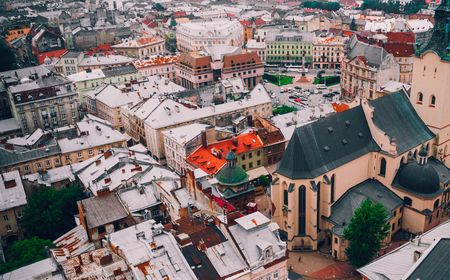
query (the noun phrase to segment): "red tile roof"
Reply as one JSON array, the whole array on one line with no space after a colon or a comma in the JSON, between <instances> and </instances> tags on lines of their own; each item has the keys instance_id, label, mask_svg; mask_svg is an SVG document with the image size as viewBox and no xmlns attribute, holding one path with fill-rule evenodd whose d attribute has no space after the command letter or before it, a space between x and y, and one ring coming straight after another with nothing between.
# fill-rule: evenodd
<instances>
[{"instance_id":1,"label":"red tile roof","mask_svg":"<svg viewBox=\"0 0 450 280\"><path fill-rule=\"evenodd\" d=\"M187 162L193 166L201 169L208 174L216 174L226 163L225 157L231 149L237 155L253 150L258 149L263 147L263 143L259 137L254 131L249 133L243 134L235 137L235 144L233 144L233 139L229 139L208 145L206 148L200 147L187 157Z\"/></svg>"},{"instance_id":2,"label":"red tile roof","mask_svg":"<svg viewBox=\"0 0 450 280\"><path fill-rule=\"evenodd\" d=\"M173 16L176 17L185 17L187 15L185 11L177 11L173 13Z\"/></svg>"},{"instance_id":3,"label":"red tile roof","mask_svg":"<svg viewBox=\"0 0 450 280\"><path fill-rule=\"evenodd\" d=\"M385 50L389 53L390 53L396 57L409 57L413 56L415 52L413 44L403 43L385 43L383 46Z\"/></svg>"},{"instance_id":4,"label":"red tile roof","mask_svg":"<svg viewBox=\"0 0 450 280\"><path fill-rule=\"evenodd\" d=\"M395 43L407 43L414 44L416 39L415 36L416 35L412 32L388 32L384 35L386 35L388 39L388 42Z\"/></svg>"},{"instance_id":5,"label":"red tile roof","mask_svg":"<svg viewBox=\"0 0 450 280\"><path fill-rule=\"evenodd\" d=\"M349 109L349 105L342 103L332 103L332 106L335 111L339 113L340 112L341 112L345 111Z\"/></svg>"},{"instance_id":6,"label":"red tile roof","mask_svg":"<svg viewBox=\"0 0 450 280\"><path fill-rule=\"evenodd\" d=\"M67 52L67 49L60 49L62 50L58 50L47 52L37 54L37 57L39 64L43 64L46 57L53 58L53 57L57 57L59 58Z\"/></svg>"},{"instance_id":7,"label":"red tile roof","mask_svg":"<svg viewBox=\"0 0 450 280\"><path fill-rule=\"evenodd\" d=\"M177 55L173 55L175 56L159 56L152 59L144 60L137 60L133 62L133 63L137 69L154 66L161 65L163 65L175 63L179 61L179 56Z\"/></svg>"}]
</instances>

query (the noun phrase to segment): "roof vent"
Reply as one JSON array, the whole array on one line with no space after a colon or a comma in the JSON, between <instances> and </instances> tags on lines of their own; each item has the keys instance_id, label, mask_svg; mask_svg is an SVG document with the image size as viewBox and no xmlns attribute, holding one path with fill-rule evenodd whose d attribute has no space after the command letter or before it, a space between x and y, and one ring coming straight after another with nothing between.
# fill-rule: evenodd
<instances>
[{"instance_id":1,"label":"roof vent","mask_svg":"<svg viewBox=\"0 0 450 280\"><path fill-rule=\"evenodd\" d=\"M347 120L346 119L345 124L347 127L351 125L349 124L351 124L349 120Z\"/></svg>"},{"instance_id":2,"label":"roof vent","mask_svg":"<svg viewBox=\"0 0 450 280\"><path fill-rule=\"evenodd\" d=\"M342 145L343 143L344 145L348 144L348 141L345 139L343 139L342 141Z\"/></svg>"},{"instance_id":3,"label":"roof vent","mask_svg":"<svg viewBox=\"0 0 450 280\"><path fill-rule=\"evenodd\" d=\"M362 138L364 136L362 132L359 132L358 135L359 138Z\"/></svg>"},{"instance_id":4,"label":"roof vent","mask_svg":"<svg viewBox=\"0 0 450 280\"><path fill-rule=\"evenodd\" d=\"M329 146L325 146L324 149L324 151L328 152L329 150L330 152L330 147Z\"/></svg>"},{"instance_id":5,"label":"roof vent","mask_svg":"<svg viewBox=\"0 0 450 280\"><path fill-rule=\"evenodd\" d=\"M333 132L333 127L328 127L328 132L331 133Z\"/></svg>"}]
</instances>

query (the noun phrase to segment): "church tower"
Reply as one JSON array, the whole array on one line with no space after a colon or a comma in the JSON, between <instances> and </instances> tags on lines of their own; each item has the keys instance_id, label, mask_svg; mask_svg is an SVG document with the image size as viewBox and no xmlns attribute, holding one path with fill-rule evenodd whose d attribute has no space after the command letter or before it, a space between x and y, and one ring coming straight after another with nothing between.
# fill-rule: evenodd
<instances>
[{"instance_id":1,"label":"church tower","mask_svg":"<svg viewBox=\"0 0 450 280\"><path fill-rule=\"evenodd\" d=\"M410 100L417 112L430 129L438 136L433 147L432 154L450 167L450 44L450 0L444 0L440 6L435 10L435 27L431 39L427 42L417 42L416 55L414 62L412 85L410 96Z\"/></svg>"}]
</instances>

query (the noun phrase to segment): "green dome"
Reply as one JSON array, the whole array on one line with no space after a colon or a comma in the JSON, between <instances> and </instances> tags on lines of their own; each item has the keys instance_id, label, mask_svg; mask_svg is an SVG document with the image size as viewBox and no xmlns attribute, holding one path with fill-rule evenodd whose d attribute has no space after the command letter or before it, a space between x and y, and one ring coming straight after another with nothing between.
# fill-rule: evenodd
<instances>
[{"instance_id":1,"label":"green dome","mask_svg":"<svg viewBox=\"0 0 450 280\"><path fill-rule=\"evenodd\" d=\"M219 184L226 186L235 186L247 182L248 176L244 169L243 169L239 166L233 165L235 166L226 165L217 173L216 178L218 180Z\"/></svg>"},{"instance_id":2,"label":"green dome","mask_svg":"<svg viewBox=\"0 0 450 280\"><path fill-rule=\"evenodd\" d=\"M233 154L235 153L231 151L229 152L228 152L225 159L229 162L230 161L236 160L237 159L235 154Z\"/></svg>"}]
</instances>

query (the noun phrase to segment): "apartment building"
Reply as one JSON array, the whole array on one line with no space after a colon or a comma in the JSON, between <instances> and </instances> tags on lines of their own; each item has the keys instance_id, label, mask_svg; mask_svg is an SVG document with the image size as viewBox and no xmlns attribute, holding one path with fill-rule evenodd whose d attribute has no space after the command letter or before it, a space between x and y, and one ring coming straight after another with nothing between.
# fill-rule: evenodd
<instances>
[{"instance_id":1,"label":"apartment building","mask_svg":"<svg viewBox=\"0 0 450 280\"><path fill-rule=\"evenodd\" d=\"M340 69L342 63L344 59L344 38L333 34L328 32L321 32L314 38L313 51L313 60L312 67L318 69Z\"/></svg>"},{"instance_id":2,"label":"apartment building","mask_svg":"<svg viewBox=\"0 0 450 280\"><path fill-rule=\"evenodd\" d=\"M248 51L255 52L257 53L262 63L265 63L266 61L266 44L265 42L254 39L249 39L251 40L248 40L245 47Z\"/></svg>"},{"instance_id":3,"label":"apartment building","mask_svg":"<svg viewBox=\"0 0 450 280\"><path fill-rule=\"evenodd\" d=\"M176 76L175 73L175 66L179 59L179 55L172 55L168 56L153 56L148 59L138 60L134 61L133 63L136 68L138 72L140 77L146 77L156 75L167 78L174 81Z\"/></svg>"},{"instance_id":4,"label":"apartment building","mask_svg":"<svg viewBox=\"0 0 450 280\"><path fill-rule=\"evenodd\" d=\"M22 212L27 203L27 200L25 192L19 172L17 170L3 173L0 173L0 197L2 197L2 202L0 205L0 217L1 221L0 232L1 243L5 245L10 245L15 241L23 237L23 233L21 229L19 221L22 216Z\"/></svg>"},{"instance_id":5,"label":"apartment building","mask_svg":"<svg viewBox=\"0 0 450 280\"><path fill-rule=\"evenodd\" d=\"M78 96L71 81L60 76L49 73L39 77L37 73L29 77L25 77L21 79L19 84L8 87L8 92L10 100L12 114L19 123L24 134L31 133L38 128L46 129L60 127L67 125L74 124L79 118L78 108L79 104Z\"/></svg>"},{"instance_id":6,"label":"apartment building","mask_svg":"<svg viewBox=\"0 0 450 280\"><path fill-rule=\"evenodd\" d=\"M277 32L271 32L267 34L265 39L266 47L266 64L291 65L291 64L298 65L305 64L305 68L312 65L313 61L314 45L313 47L314 39L314 33L301 32L292 30L282 31Z\"/></svg>"},{"instance_id":7,"label":"apartment building","mask_svg":"<svg viewBox=\"0 0 450 280\"><path fill-rule=\"evenodd\" d=\"M225 79L237 77L242 78L247 88L252 89L261 81L264 73L264 66L259 57L255 52L250 52L244 51L239 48L227 46L206 47L204 52L191 52L182 54L179 61L176 65L176 75L177 83L188 89L193 89L213 84L221 79Z\"/></svg>"},{"instance_id":8,"label":"apartment building","mask_svg":"<svg viewBox=\"0 0 450 280\"><path fill-rule=\"evenodd\" d=\"M72 126L62 127L52 132L39 129L35 130L32 134L20 137L9 139L4 143L0 143L0 169L8 171L17 170L23 175L41 172L61 166L83 161L100 154L113 147L126 147L126 143L127 139L120 132L113 129L110 124L105 121L89 115L81 121Z\"/></svg>"},{"instance_id":9,"label":"apartment building","mask_svg":"<svg viewBox=\"0 0 450 280\"><path fill-rule=\"evenodd\" d=\"M147 147L154 158L161 162L165 162L165 154L164 141L162 131L183 125L200 121L216 126L222 126L231 125L232 120L245 116L255 118L259 116L264 117L269 117L272 113L272 106L271 99L266 90L261 84L258 84L246 97L240 100L196 109L189 108L171 99L166 99L155 107L147 116L144 121L144 129Z\"/></svg>"},{"instance_id":10,"label":"apartment building","mask_svg":"<svg viewBox=\"0 0 450 280\"><path fill-rule=\"evenodd\" d=\"M368 99L372 99L376 98L376 90L389 81L399 81L400 73L400 68L394 56L386 51L384 48L359 41L354 35L349 42L348 50L345 56L342 68L341 83L342 91L344 95L353 98L357 96L364 97Z\"/></svg>"},{"instance_id":11,"label":"apartment building","mask_svg":"<svg viewBox=\"0 0 450 280\"><path fill-rule=\"evenodd\" d=\"M182 23L178 25L176 31L177 49L183 52L200 51L202 47L220 45L224 45L242 47L244 43L244 37L243 28L239 21L235 20L210 20L205 21Z\"/></svg>"},{"instance_id":12,"label":"apartment building","mask_svg":"<svg viewBox=\"0 0 450 280\"><path fill-rule=\"evenodd\" d=\"M133 40L126 40L119 44L113 45L112 48L116 53L130 57L140 59L144 59L150 57L154 55L160 55L165 53L165 41L163 38L155 37L143 37Z\"/></svg>"}]
</instances>

